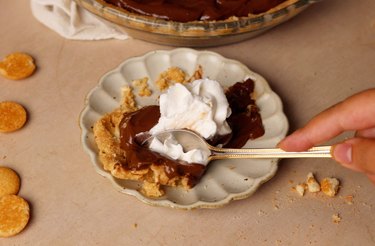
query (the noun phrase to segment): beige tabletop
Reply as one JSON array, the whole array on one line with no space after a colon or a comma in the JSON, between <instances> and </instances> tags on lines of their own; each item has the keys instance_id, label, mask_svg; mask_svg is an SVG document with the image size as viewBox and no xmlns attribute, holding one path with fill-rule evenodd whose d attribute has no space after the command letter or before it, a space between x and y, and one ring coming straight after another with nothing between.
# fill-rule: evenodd
<instances>
[{"instance_id":1,"label":"beige tabletop","mask_svg":"<svg viewBox=\"0 0 375 246\"><path fill-rule=\"evenodd\" d=\"M0 77L0 101L9 100L20 102L26 107L29 114L29 121L22 130L9 134L0 134L0 164L15 169L21 176L22 186L19 194L31 204L31 220L23 232L11 238L0 238L0 245L334 245L375 245L375 187L364 175L347 170L329 159L304 159L282 160L276 176L264 185L252 196L217 209L200 209L189 211L149 206L128 195L122 194L115 190L109 181L96 173L80 142L79 114L83 108L85 95L97 84L100 77L129 57L141 55L152 50L174 48L131 39L123 41L114 40L102 41L73 41L65 39L41 24L32 16L28 1L2 1L0 19L0 57L15 51L24 51L34 56L39 70L31 77L21 81L11 81ZM256 38L236 44L208 49L229 58L237 59L266 78L275 92L280 95L292 130L302 126L315 114L354 93L375 86L375 0L327 0L314 5L292 20ZM298 183L304 181L308 172L314 172L319 180L330 175L339 178L343 184L336 198L329 198L321 194L310 194L300 197L291 189ZM349 195L354 195L353 204L348 204L344 198ZM337 213L341 219L340 223L334 223L331 217Z\"/></svg>"}]
</instances>

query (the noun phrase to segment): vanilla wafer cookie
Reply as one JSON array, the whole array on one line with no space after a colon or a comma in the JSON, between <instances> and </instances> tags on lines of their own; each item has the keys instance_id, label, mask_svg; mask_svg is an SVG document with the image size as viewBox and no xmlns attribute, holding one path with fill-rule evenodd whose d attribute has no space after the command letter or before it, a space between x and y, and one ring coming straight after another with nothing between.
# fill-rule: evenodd
<instances>
[{"instance_id":1,"label":"vanilla wafer cookie","mask_svg":"<svg viewBox=\"0 0 375 246\"><path fill-rule=\"evenodd\" d=\"M0 198L5 195L16 194L18 193L20 186L20 179L16 172L13 170L9 168L5 167L0 167Z\"/></svg>"},{"instance_id":2,"label":"vanilla wafer cookie","mask_svg":"<svg viewBox=\"0 0 375 246\"><path fill-rule=\"evenodd\" d=\"M0 60L0 74L9 79L13 80L17 80L26 78L30 76L34 71L36 67L34 61L34 59L29 55L25 53L20 52L16 52L6 56L1 62Z\"/></svg>"},{"instance_id":3,"label":"vanilla wafer cookie","mask_svg":"<svg viewBox=\"0 0 375 246\"><path fill-rule=\"evenodd\" d=\"M0 132L11 132L20 129L26 122L27 118L27 114L25 108L21 105L19 103L7 101L3 101L5 102L0 102Z\"/></svg>"},{"instance_id":4,"label":"vanilla wafer cookie","mask_svg":"<svg viewBox=\"0 0 375 246\"><path fill-rule=\"evenodd\" d=\"M30 217L30 211L29 204L22 198L16 195L6 195L0 198L0 237L8 237L16 235L24 229L28 222Z\"/></svg>"}]
</instances>

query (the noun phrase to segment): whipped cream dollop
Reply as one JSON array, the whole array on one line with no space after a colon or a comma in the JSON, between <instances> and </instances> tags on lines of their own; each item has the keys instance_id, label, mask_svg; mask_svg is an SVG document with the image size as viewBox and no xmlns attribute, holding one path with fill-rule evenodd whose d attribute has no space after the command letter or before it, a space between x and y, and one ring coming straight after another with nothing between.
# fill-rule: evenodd
<instances>
[{"instance_id":1,"label":"whipped cream dollop","mask_svg":"<svg viewBox=\"0 0 375 246\"><path fill-rule=\"evenodd\" d=\"M208 158L210 154L200 149L193 149L185 152L182 145L178 143L178 141L170 134L162 143L158 138L153 138L149 146L151 150L162 154L174 160L181 160L190 163L196 163L204 165L207 165L208 161Z\"/></svg>"},{"instance_id":2,"label":"whipped cream dollop","mask_svg":"<svg viewBox=\"0 0 375 246\"><path fill-rule=\"evenodd\" d=\"M211 80L206 78L194 81L190 84L184 85L178 83L170 87L165 94L162 94L159 99L160 111L161 115L157 124L150 130L150 134L154 135L165 130L176 129L189 129L198 133L206 139L211 139L217 135L223 135L230 134L231 130L226 120L231 115L231 110L223 89L217 81ZM207 164L208 160L207 153L199 149L195 149L184 153L183 147L173 138L166 139L163 143L155 138L149 146L152 150L170 157L171 158L185 161L189 163L194 163Z\"/></svg>"},{"instance_id":3,"label":"whipped cream dollop","mask_svg":"<svg viewBox=\"0 0 375 246\"><path fill-rule=\"evenodd\" d=\"M221 86L217 81L206 79L194 80L191 84L183 85L178 83L170 87L166 93L161 95L159 101L161 117L158 122L149 132L153 135L159 132L171 129L181 129L185 128L196 132L206 139L210 139L217 135L225 135L231 133L231 130L226 120L231 113L227 99Z\"/></svg>"}]
</instances>

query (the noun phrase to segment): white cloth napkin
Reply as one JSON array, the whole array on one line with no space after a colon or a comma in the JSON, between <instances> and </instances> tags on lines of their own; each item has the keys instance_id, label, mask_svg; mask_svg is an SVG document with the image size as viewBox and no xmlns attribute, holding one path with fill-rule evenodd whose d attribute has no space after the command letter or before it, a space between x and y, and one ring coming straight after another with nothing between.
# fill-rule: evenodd
<instances>
[{"instance_id":1,"label":"white cloth napkin","mask_svg":"<svg viewBox=\"0 0 375 246\"><path fill-rule=\"evenodd\" d=\"M37 19L42 23L62 36L68 39L83 40L92 40L111 39L111 38L124 40L130 37L128 35L114 24L98 17L79 6L72 0L31 0L31 9L34 16Z\"/></svg>"}]
</instances>

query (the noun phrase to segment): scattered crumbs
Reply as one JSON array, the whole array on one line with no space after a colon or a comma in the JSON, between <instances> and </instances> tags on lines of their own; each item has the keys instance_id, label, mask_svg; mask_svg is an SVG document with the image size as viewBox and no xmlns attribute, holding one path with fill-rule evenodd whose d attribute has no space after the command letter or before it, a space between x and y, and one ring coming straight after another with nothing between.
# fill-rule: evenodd
<instances>
[{"instance_id":1,"label":"scattered crumbs","mask_svg":"<svg viewBox=\"0 0 375 246\"><path fill-rule=\"evenodd\" d=\"M310 227L312 230L314 228L314 224L311 224Z\"/></svg>"},{"instance_id":2,"label":"scattered crumbs","mask_svg":"<svg viewBox=\"0 0 375 246\"><path fill-rule=\"evenodd\" d=\"M170 86L176 83L184 83L186 80L186 74L184 71L177 67L170 67L165 71L161 73L155 82L155 83L158 87L160 91L162 91L166 90Z\"/></svg>"},{"instance_id":3,"label":"scattered crumbs","mask_svg":"<svg viewBox=\"0 0 375 246\"><path fill-rule=\"evenodd\" d=\"M155 82L156 85L160 91L164 91L172 85L176 83L181 83L183 84L190 83L195 80L202 79L203 77L203 69L201 65L198 65L198 66L191 77L188 77L186 73L181 69L177 67L171 67L169 68L165 71L160 74L159 75Z\"/></svg>"},{"instance_id":4,"label":"scattered crumbs","mask_svg":"<svg viewBox=\"0 0 375 246\"><path fill-rule=\"evenodd\" d=\"M349 195L341 197L343 198L346 204L351 205L354 203L354 196L352 195Z\"/></svg>"},{"instance_id":5,"label":"scattered crumbs","mask_svg":"<svg viewBox=\"0 0 375 246\"><path fill-rule=\"evenodd\" d=\"M340 184L339 180L335 178L324 178L321 182L320 186L323 193L330 197L334 197L337 193L339 188L339 184Z\"/></svg>"},{"instance_id":6,"label":"scattered crumbs","mask_svg":"<svg viewBox=\"0 0 375 246\"><path fill-rule=\"evenodd\" d=\"M151 96L152 93L149 87L148 86L148 79L147 77L143 77L145 78L137 79L132 81L133 86L137 87L138 89L138 95L142 97L148 96L147 97Z\"/></svg>"},{"instance_id":7,"label":"scattered crumbs","mask_svg":"<svg viewBox=\"0 0 375 246\"><path fill-rule=\"evenodd\" d=\"M306 188L306 184L299 184L295 186L295 190L300 196L304 196L304 195Z\"/></svg>"},{"instance_id":8,"label":"scattered crumbs","mask_svg":"<svg viewBox=\"0 0 375 246\"><path fill-rule=\"evenodd\" d=\"M292 198L289 198L288 202L289 200L289 203L292 203L296 200Z\"/></svg>"},{"instance_id":9,"label":"scattered crumbs","mask_svg":"<svg viewBox=\"0 0 375 246\"><path fill-rule=\"evenodd\" d=\"M134 111L137 109L135 99L135 97L133 93L133 89L129 86L124 86L120 89L122 89L122 101L120 105L122 106L120 106L123 110L130 111Z\"/></svg>"},{"instance_id":10,"label":"scattered crumbs","mask_svg":"<svg viewBox=\"0 0 375 246\"><path fill-rule=\"evenodd\" d=\"M250 179L246 178L245 177L244 181L248 181Z\"/></svg>"},{"instance_id":11,"label":"scattered crumbs","mask_svg":"<svg viewBox=\"0 0 375 246\"><path fill-rule=\"evenodd\" d=\"M191 82L195 80L202 79L203 77L203 69L201 65L198 65L198 66L194 73L187 81L187 82Z\"/></svg>"},{"instance_id":12,"label":"scattered crumbs","mask_svg":"<svg viewBox=\"0 0 375 246\"><path fill-rule=\"evenodd\" d=\"M264 216L268 214L262 210L259 210L258 213L259 216Z\"/></svg>"},{"instance_id":13,"label":"scattered crumbs","mask_svg":"<svg viewBox=\"0 0 375 246\"><path fill-rule=\"evenodd\" d=\"M115 100L116 100L116 96L111 97Z\"/></svg>"},{"instance_id":14,"label":"scattered crumbs","mask_svg":"<svg viewBox=\"0 0 375 246\"><path fill-rule=\"evenodd\" d=\"M289 184L293 184L295 182L293 180L289 180L288 182Z\"/></svg>"},{"instance_id":15,"label":"scattered crumbs","mask_svg":"<svg viewBox=\"0 0 375 246\"><path fill-rule=\"evenodd\" d=\"M322 192L326 195L330 197L335 197L338 192L340 186L340 182L338 179L331 177L324 178L320 183L317 181L312 172L309 172L307 175L306 181L307 182L298 184L290 189L296 193L303 197L306 191L313 193Z\"/></svg>"},{"instance_id":16,"label":"scattered crumbs","mask_svg":"<svg viewBox=\"0 0 375 246\"><path fill-rule=\"evenodd\" d=\"M135 222L133 225L134 228L137 228L138 226L137 222L136 224Z\"/></svg>"},{"instance_id":17,"label":"scattered crumbs","mask_svg":"<svg viewBox=\"0 0 375 246\"><path fill-rule=\"evenodd\" d=\"M280 203L279 202L275 197L272 202L273 204L273 208L276 210L280 209Z\"/></svg>"},{"instance_id":18,"label":"scattered crumbs","mask_svg":"<svg viewBox=\"0 0 375 246\"><path fill-rule=\"evenodd\" d=\"M372 207L372 205L367 204L369 203L362 202L362 205L371 209Z\"/></svg>"},{"instance_id":19,"label":"scattered crumbs","mask_svg":"<svg viewBox=\"0 0 375 246\"><path fill-rule=\"evenodd\" d=\"M332 217L332 222L336 224L340 223L341 222L341 218L339 214L337 213L335 214L333 214Z\"/></svg>"},{"instance_id":20,"label":"scattered crumbs","mask_svg":"<svg viewBox=\"0 0 375 246\"><path fill-rule=\"evenodd\" d=\"M229 166L228 168L231 170L235 169L237 167L233 166Z\"/></svg>"},{"instance_id":21,"label":"scattered crumbs","mask_svg":"<svg viewBox=\"0 0 375 246\"><path fill-rule=\"evenodd\" d=\"M312 172L311 172L309 173L308 173L306 181L308 191L312 193L319 192L321 188L320 189L320 185L316 180Z\"/></svg>"},{"instance_id":22,"label":"scattered crumbs","mask_svg":"<svg viewBox=\"0 0 375 246\"><path fill-rule=\"evenodd\" d=\"M6 159L7 157L5 154L2 159Z\"/></svg>"}]
</instances>

